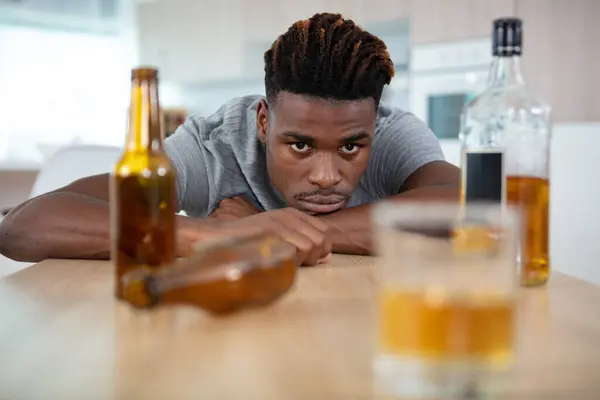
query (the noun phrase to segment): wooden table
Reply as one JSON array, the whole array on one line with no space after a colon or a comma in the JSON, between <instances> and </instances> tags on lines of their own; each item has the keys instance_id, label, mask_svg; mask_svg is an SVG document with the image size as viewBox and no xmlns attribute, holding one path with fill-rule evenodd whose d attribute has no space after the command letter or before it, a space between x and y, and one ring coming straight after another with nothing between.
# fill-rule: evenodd
<instances>
[{"instance_id":1,"label":"wooden table","mask_svg":"<svg viewBox=\"0 0 600 400\"><path fill-rule=\"evenodd\" d=\"M127 399L208 399L277 399L374 399L371 367L373 302L373 258L335 256L329 266L301 270L294 291L274 306L220 319L210 317L192 308L162 309L152 312L136 311L112 299L112 267L106 262L56 260L43 262L0 281L0 399L62 399ZM509 398L528 399L600 399L600 288L555 272L547 288L522 289L519 295L519 359Z\"/></svg>"}]
</instances>

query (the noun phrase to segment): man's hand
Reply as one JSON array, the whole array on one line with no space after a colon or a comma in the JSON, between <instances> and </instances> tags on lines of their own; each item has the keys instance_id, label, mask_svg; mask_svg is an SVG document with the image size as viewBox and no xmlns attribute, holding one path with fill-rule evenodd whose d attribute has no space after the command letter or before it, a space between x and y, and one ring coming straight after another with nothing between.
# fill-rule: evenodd
<instances>
[{"instance_id":1,"label":"man's hand","mask_svg":"<svg viewBox=\"0 0 600 400\"><path fill-rule=\"evenodd\" d=\"M247 217L260 213L261 211L255 207L248 201L241 197L236 196L232 198L228 198L221 201L218 206L208 218L214 218L223 221L230 221Z\"/></svg>"},{"instance_id":2,"label":"man's hand","mask_svg":"<svg viewBox=\"0 0 600 400\"><path fill-rule=\"evenodd\" d=\"M332 246L331 241L327 234L329 227L327 223L293 208L282 209L264 212L253 216L229 223L231 229L242 232L254 229L258 229L263 232L267 232L275 235L295 246L297 250L297 258L300 263L306 265L315 265L322 259L330 254L332 250Z\"/></svg>"},{"instance_id":3,"label":"man's hand","mask_svg":"<svg viewBox=\"0 0 600 400\"><path fill-rule=\"evenodd\" d=\"M237 219L233 218L227 221L215 221L207 232L205 224L204 229L200 230L193 227L199 220L186 219L185 224L180 230L179 245L191 249L194 242L205 240L218 239L235 236L240 236L264 233L272 234L295 246L297 250L297 261L303 265L314 265L327 259L332 249L332 244L327 234L329 227L325 222L292 208L283 209L263 212L244 218Z\"/></svg>"}]
</instances>

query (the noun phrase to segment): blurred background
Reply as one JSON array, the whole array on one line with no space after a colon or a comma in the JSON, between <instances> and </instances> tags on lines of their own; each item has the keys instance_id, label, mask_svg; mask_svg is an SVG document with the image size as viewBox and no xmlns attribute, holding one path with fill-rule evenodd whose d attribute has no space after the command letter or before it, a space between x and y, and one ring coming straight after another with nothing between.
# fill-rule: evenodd
<instances>
[{"instance_id":1,"label":"blurred background","mask_svg":"<svg viewBox=\"0 0 600 400\"><path fill-rule=\"evenodd\" d=\"M600 0L154 0L0 0L0 209L13 206L27 199L44 161L62 147L74 144L121 146L125 138L130 68L143 63L160 68L160 93L168 134L189 114L208 115L231 98L248 94L263 94L263 53L295 20L304 19L318 12L340 12L386 41L398 73L382 98L387 104L411 111L428 123L440 139L448 161L459 164L459 115L465 101L484 88L491 58L491 21L500 16L518 16L524 20L523 68L528 85L553 106L554 136L552 151L552 248L555 267L600 283L600 271L592 263L600 257L600 246L595 245L600 235L600 192L596 161L600 155Z\"/></svg>"}]
</instances>

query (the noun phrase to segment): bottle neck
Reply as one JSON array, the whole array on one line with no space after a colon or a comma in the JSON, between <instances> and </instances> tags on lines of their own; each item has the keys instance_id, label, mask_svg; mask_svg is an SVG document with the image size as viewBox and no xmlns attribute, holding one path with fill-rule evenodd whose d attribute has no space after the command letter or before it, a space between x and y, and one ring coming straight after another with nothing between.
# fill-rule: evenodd
<instances>
[{"instance_id":1,"label":"bottle neck","mask_svg":"<svg viewBox=\"0 0 600 400\"><path fill-rule=\"evenodd\" d=\"M514 55L512 56L494 56L489 76L489 80L488 85L493 86L524 85L525 83L521 72L520 61L520 56Z\"/></svg>"},{"instance_id":2,"label":"bottle neck","mask_svg":"<svg viewBox=\"0 0 600 400\"><path fill-rule=\"evenodd\" d=\"M156 79L148 78L133 79L131 87L131 99L129 113L129 120L128 132L126 142L126 148L130 151L139 151L156 150L162 148L163 135L160 109L158 95L158 85Z\"/></svg>"}]
</instances>

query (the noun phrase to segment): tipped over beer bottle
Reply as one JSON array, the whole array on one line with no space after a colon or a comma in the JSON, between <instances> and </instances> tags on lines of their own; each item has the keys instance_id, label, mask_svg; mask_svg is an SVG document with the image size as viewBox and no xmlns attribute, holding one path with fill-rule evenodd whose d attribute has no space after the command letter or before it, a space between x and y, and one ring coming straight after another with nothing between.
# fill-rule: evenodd
<instances>
[{"instance_id":1,"label":"tipped over beer bottle","mask_svg":"<svg viewBox=\"0 0 600 400\"><path fill-rule=\"evenodd\" d=\"M246 237L235 237L211 244L202 243L190 257L172 266L152 270L146 269L138 269L122 276L122 298L136 308L149 308L172 305L186 305L198 307L212 314L227 314L248 307L264 306L275 301L289 291L295 280L297 265L295 247L276 237L265 235Z\"/></svg>"},{"instance_id":2,"label":"tipped over beer bottle","mask_svg":"<svg viewBox=\"0 0 600 400\"><path fill-rule=\"evenodd\" d=\"M526 85L520 67L523 34L522 21L516 18L494 19L492 36L493 58L487 89L472 100L464 107L460 137L462 144L462 201L466 203L474 201L496 202L516 206L521 213L523 229L518 262L520 266L522 284L526 286L544 285L548 279L550 266L549 247L549 150L551 129L550 118L550 107L539 99Z\"/></svg>"},{"instance_id":3,"label":"tipped over beer bottle","mask_svg":"<svg viewBox=\"0 0 600 400\"><path fill-rule=\"evenodd\" d=\"M129 126L124 152L114 168L111 178L111 256L116 269L115 290L116 297L121 298L121 278L125 273L140 268L153 269L174 263L176 255L175 232L176 194L174 170L163 148L163 134L158 95L158 85L157 70L152 68L137 68L132 71L131 80L131 100L128 120Z\"/></svg>"}]
</instances>

